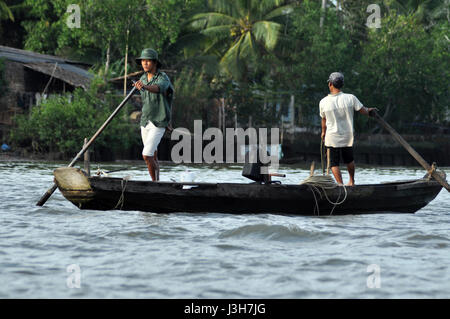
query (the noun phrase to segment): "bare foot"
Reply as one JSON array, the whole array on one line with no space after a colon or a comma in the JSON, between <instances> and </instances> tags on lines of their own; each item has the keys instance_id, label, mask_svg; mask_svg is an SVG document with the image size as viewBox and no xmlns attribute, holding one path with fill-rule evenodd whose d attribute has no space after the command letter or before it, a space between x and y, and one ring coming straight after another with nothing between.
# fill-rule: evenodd
<instances>
[{"instance_id":1,"label":"bare foot","mask_svg":"<svg viewBox=\"0 0 450 319\"><path fill-rule=\"evenodd\" d=\"M355 185L354 182L349 182L345 185L348 186L354 186Z\"/></svg>"}]
</instances>

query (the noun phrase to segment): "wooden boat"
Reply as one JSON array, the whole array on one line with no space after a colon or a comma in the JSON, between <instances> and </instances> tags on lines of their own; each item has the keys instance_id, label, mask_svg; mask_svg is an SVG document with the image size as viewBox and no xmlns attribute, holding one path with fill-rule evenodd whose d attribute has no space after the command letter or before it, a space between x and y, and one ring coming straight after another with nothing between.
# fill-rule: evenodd
<instances>
[{"instance_id":1,"label":"wooden boat","mask_svg":"<svg viewBox=\"0 0 450 319\"><path fill-rule=\"evenodd\" d=\"M85 172L77 168L65 167L54 170L55 183L65 198L81 209L104 210L131 210L161 213L183 212L198 213L222 213L245 214L270 213L292 215L333 215L383 213L413 213L425 206L437 196L442 187L437 181L427 178L406 181L361 185L350 187L337 186L331 189L322 189L305 184L293 185L274 183L265 184L257 183L192 183L137 181L109 177L87 176Z\"/></svg>"}]
</instances>

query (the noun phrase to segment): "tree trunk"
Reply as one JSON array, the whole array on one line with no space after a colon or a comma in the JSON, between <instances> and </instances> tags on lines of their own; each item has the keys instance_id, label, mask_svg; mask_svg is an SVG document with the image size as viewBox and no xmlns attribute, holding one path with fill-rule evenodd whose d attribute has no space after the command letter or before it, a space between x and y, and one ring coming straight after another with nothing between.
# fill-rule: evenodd
<instances>
[{"instance_id":1,"label":"tree trunk","mask_svg":"<svg viewBox=\"0 0 450 319\"><path fill-rule=\"evenodd\" d=\"M222 132L225 132L226 128L226 123L225 106L225 101L223 100L225 100L223 97L222 102L222 122L223 120L222 128Z\"/></svg>"},{"instance_id":2,"label":"tree trunk","mask_svg":"<svg viewBox=\"0 0 450 319\"><path fill-rule=\"evenodd\" d=\"M328 0L322 0L321 12L320 23L320 28L322 29L324 21L326 8L326 1Z\"/></svg>"},{"instance_id":3,"label":"tree trunk","mask_svg":"<svg viewBox=\"0 0 450 319\"><path fill-rule=\"evenodd\" d=\"M386 120L390 114L391 113L391 109L392 103L390 99L387 103L387 105L384 115L382 116L384 120L385 119Z\"/></svg>"},{"instance_id":4,"label":"tree trunk","mask_svg":"<svg viewBox=\"0 0 450 319\"><path fill-rule=\"evenodd\" d=\"M339 24L342 25L342 0L337 0L336 11L338 19Z\"/></svg>"},{"instance_id":5,"label":"tree trunk","mask_svg":"<svg viewBox=\"0 0 450 319\"><path fill-rule=\"evenodd\" d=\"M219 105L218 106L218 127L220 131L222 128L222 108L221 104ZM222 103L223 98L221 98L220 101Z\"/></svg>"},{"instance_id":6,"label":"tree trunk","mask_svg":"<svg viewBox=\"0 0 450 319\"><path fill-rule=\"evenodd\" d=\"M110 41L109 39L108 43L106 55L106 59L105 68L104 79L106 80L109 69L110 61Z\"/></svg>"},{"instance_id":7,"label":"tree trunk","mask_svg":"<svg viewBox=\"0 0 450 319\"><path fill-rule=\"evenodd\" d=\"M295 97L292 93L290 97L289 110L290 120L290 124L293 130L294 130L295 120Z\"/></svg>"},{"instance_id":8,"label":"tree trunk","mask_svg":"<svg viewBox=\"0 0 450 319\"><path fill-rule=\"evenodd\" d=\"M127 29L126 45L125 54L125 58L124 75L124 90L123 95L126 96L127 92L126 93L127 85L127 72L128 54L128 45L129 33L129 29Z\"/></svg>"}]
</instances>

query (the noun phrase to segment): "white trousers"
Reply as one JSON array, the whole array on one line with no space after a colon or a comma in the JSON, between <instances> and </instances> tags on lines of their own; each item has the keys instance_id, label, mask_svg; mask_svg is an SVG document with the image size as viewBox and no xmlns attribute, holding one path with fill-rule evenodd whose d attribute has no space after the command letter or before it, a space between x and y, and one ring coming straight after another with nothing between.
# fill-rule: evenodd
<instances>
[{"instance_id":1,"label":"white trousers","mask_svg":"<svg viewBox=\"0 0 450 319\"><path fill-rule=\"evenodd\" d=\"M145 127L141 126L141 135L144 146L142 153L142 155L147 156L153 156L165 132L165 128L156 127L150 120Z\"/></svg>"}]
</instances>

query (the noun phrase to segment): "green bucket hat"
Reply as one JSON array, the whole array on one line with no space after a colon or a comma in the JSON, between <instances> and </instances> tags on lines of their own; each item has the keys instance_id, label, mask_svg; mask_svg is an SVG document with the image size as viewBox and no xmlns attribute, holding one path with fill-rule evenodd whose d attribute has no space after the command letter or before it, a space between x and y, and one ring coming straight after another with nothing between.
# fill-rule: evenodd
<instances>
[{"instance_id":1,"label":"green bucket hat","mask_svg":"<svg viewBox=\"0 0 450 319\"><path fill-rule=\"evenodd\" d=\"M140 57L137 57L135 60L139 65L140 61L144 59L155 60L157 61L157 67L159 68L161 67L161 63L159 60L157 51L153 49L149 48L146 48L142 50Z\"/></svg>"}]
</instances>

